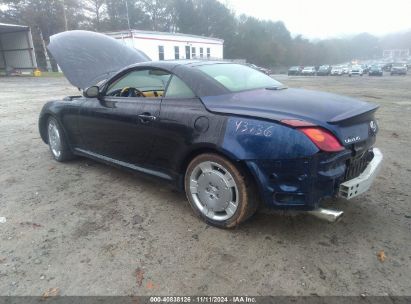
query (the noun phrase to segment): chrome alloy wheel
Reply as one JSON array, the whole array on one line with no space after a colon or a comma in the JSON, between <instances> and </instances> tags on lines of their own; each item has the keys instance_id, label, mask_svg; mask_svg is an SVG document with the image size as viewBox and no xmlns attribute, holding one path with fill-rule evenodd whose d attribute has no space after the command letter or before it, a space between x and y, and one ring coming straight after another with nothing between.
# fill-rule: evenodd
<instances>
[{"instance_id":1,"label":"chrome alloy wheel","mask_svg":"<svg viewBox=\"0 0 411 304\"><path fill-rule=\"evenodd\" d=\"M209 161L205 161L198 164L193 170L190 177L190 194L199 211L208 218L213 220L222 221L226 220L232 217L238 208L239 197L237 184L231 174L222 166L217 163Z\"/></svg>"},{"instance_id":2,"label":"chrome alloy wheel","mask_svg":"<svg viewBox=\"0 0 411 304\"><path fill-rule=\"evenodd\" d=\"M48 128L48 140L50 148L53 154L56 158L59 158L61 154L61 145L62 147L61 139L58 127L56 122L53 118L49 121Z\"/></svg>"}]
</instances>

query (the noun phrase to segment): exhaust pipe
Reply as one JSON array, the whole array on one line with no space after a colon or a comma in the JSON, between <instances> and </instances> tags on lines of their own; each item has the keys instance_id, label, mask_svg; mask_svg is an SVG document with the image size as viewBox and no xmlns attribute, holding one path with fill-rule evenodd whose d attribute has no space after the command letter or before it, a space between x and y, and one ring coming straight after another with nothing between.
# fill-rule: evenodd
<instances>
[{"instance_id":1,"label":"exhaust pipe","mask_svg":"<svg viewBox=\"0 0 411 304\"><path fill-rule=\"evenodd\" d=\"M344 213L343 211L339 211L330 209L317 208L317 209L310 211L308 211L308 213L320 219L330 222L338 222L342 217Z\"/></svg>"}]
</instances>

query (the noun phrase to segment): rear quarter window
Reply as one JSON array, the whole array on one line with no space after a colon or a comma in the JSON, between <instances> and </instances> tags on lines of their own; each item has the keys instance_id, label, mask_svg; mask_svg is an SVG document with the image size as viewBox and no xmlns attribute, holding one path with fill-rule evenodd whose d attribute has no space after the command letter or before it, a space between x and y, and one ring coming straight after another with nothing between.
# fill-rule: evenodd
<instances>
[{"instance_id":1,"label":"rear quarter window","mask_svg":"<svg viewBox=\"0 0 411 304\"><path fill-rule=\"evenodd\" d=\"M178 77L174 75L173 75L168 85L165 97L174 98L193 98L196 96L195 95L191 89Z\"/></svg>"},{"instance_id":2,"label":"rear quarter window","mask_svg":"<svg viewBox=\"0 0 411 304\"><path fill-rule=\"evenodd\" d=\"M198 66L197 68L206 74L211 77L222 85L229 90L233 92L237 92L247 90L270 87L279 87L283 85L269 76L263 73L249 67L243 65L237 64L222 63L220 64L209 64Z\"/></svg>"}]
</instances>

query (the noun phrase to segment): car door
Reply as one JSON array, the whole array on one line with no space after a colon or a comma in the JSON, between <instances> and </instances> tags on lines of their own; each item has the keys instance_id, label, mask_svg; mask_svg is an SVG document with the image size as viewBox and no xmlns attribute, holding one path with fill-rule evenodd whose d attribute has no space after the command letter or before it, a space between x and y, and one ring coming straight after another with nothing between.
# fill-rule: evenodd
<instances>
[{"instance_id":1,"label":"car door","mask_svg":"<svg viewBox=\"0 0 411 304\"><path fill-rule=\"evenodd\" d=\"M163 99L161 105L161 118L158 125L159 130L154 136L153 150L146 162L151 169L162 172L173 177L178 170L177 166L181 160L192 146L195 138L199 138L208 127L208 118L203 115L209 116L207 112L200 100L194 93L179 77L172 75Z\"/></svg>"},{"instance_id":2,"label":"car door","mask_svg":"<svg viewBox=\"0 0 411 304\"><path fill-rule=\"evenodd\" d=\"M159 72L149 68L130 70L122 76L111 81L107 86L99 100L90 98L85 101L80 112L78 122L82 139L82 151L112 162L118 162L122 165L143 165L151 152L153 141L160 115L160 107L162 96L170 75L165 71Z\"/></svg>"}]
</instances>

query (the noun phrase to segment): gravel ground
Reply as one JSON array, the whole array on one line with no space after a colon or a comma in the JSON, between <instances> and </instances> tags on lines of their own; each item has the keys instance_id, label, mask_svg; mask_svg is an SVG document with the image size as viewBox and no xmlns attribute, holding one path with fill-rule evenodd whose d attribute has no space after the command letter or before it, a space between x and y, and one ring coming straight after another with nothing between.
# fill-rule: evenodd
<instances>
[{"instance_id":1,"label":"gravel ground","mask_svg":"<svg viewBox=\"0 0 411 304\"><path fill-rule=\"evenodd\" d=\"M290 86L322 90L343 94L378 103L381 107L377 114L380 130L377 144L384 152L384 163L381 173L368 193L351 201L335 200L326 203L345 211L345 217L338 224L330 224L304 214L293 215L262 211L236 230L221 230L208 226L194 216L183 194L176 192L160 183L86 159L80 159L62 164L53 160L46 145L40 139L37 128L38 115L42 106L47 100L60 98L77 92L64 78L0 78L0 217L5 217L6 222L0 221L0 295L39 295L51 288L58 288L60 295L193 295L197 294L220 295L248 294L253 295L411 295L411 209L410 205L411 151L411 77L295 77L277 76L279 80ZM382 262L376 256L383 249L386 261Z\"/></svg>"}]
</instances>

